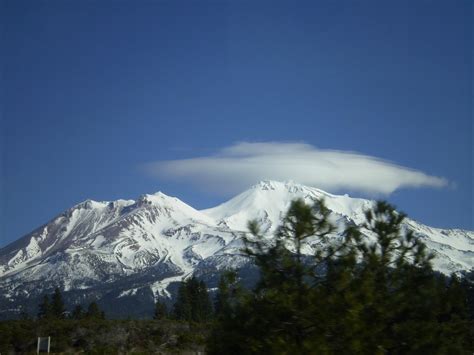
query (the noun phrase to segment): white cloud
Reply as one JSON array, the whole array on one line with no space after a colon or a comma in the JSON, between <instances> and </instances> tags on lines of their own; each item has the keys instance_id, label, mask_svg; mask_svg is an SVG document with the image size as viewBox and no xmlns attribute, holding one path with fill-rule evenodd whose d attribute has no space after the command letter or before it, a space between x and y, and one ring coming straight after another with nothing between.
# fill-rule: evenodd
<instances>
[{"instance_id":1,"label":"white cloud","mask_svg":"<svg viewBox=\"0 0 474 355\"><path fill-rule=\"evenodd\" d=\"M146 165L146 171L159 178L177 180L190 183L214 192L225 194L233 194L241 191L260 180L269 179L284 181L291 180L307 185L334 192L346 190L357 191L370 194L382 194L387 195L402 188L432 187L439 188L448 185L447 179L428 175L422 172L388 162L377 158L348 151L324 150L302 143L283 143L275 142L255 143L241 142L225 148L214 155L187 159L153 162Z\"/></svg>"}]
</instances>

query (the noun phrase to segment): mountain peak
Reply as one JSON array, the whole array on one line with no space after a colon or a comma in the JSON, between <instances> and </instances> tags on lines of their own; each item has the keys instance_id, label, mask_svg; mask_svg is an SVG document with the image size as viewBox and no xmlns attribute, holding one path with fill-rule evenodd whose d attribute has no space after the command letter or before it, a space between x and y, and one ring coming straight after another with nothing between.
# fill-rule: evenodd
<instances>
[{"instance_id":1,"label":"mountain peak","mask_svg":"<svg viewBox=\"0 0 474 355\"><path fill-rule=\"evenodd\" d=\"M73 209L92 209L104 207L108 202L101 202L90 199L84 200L86 201L81 202L73 207Z\"/></svg>"},{"instance_id":2,"label":"mountain peak","mask_svg":"<svg viewBox=\"0 0 474 355\"><path fill-rule=\"evenodd\" d=\"M325 196L328 197L332 197L336 196L315 187L308 186L297 182L293 180L280 181L274 180L268 180L266 179L259 182L251 187L248 191L252 190L269 191L278 191L291 193L291 194L308 192L307 193L322 195L321 197Z\"/></svg>"},{"instance_id":3,"label":"mountain peak","mask_svg":"<svg viewBox=\"0 0 474 355\"><path fill-rule=\"evenodd\" d=\"M185 203L175 197L167 195L160 191L159 191L152 194L145 194L140 196L137 201L139 204L142 203L150 204L165 205L170 205L183 204Z\"/></svg>"},{"instance_id":4,"label":"mountain peak","mask_svg":"<svg viewBox=\"0 0 474 355\"><path fill-rule=\"evenodd\" d=\"M152 194L148 194L151 196L154 196L164 198L174 198L174 197L167 195L161 191L158 191Z\"/></svg>"},{"instance_id":5,"label":"mountain peak","mask_svg":"<svg viewBox=\"0 0 474 355\"><path fill-rule=\"evenodd\" d=\"M273 180L262 180L247 190L226 202L216 207L201 211L218 221L222 221L232 228L241 231L247 231L248 220L258 219L263 224L268 226L266 232L270 234L274 232L280 221L284 212L288 209L294 199L302 199L311 204L316 200L324 199L327 207L336 215L341 216L345 216L357 223L361 223L364 219L364 211L373 205L373 201L355 198L351 198L347 195L340 196L331 194L319 189L301 184L291 180L282 182Z\"/></svg>"},{"instance_id":6,"label":"mountain peak","mask_svg":"<svg viewBox=\"0 0 474 355\"><path fill-rule=\"evenodd\" d=\"M250 189L270 190L285 189L291 190L292 189L297 188L301 189L304 188L308 188L308 187L296 182L292 180L281 181L265 179L258 182L257 184L253 185Z\"/></svg>"},{"instance_id":7,"label":"mountain peak","mask_svg":"<svg viewBox=\"0 0 474 355\"><path fill-rule=\"evenodd\" d=\"M270 180L261 180L256 184L251 187L251 189L271 190L275 190L276 186L281 185L282 183L278 181Z\"/></svg>"}]
</instances>

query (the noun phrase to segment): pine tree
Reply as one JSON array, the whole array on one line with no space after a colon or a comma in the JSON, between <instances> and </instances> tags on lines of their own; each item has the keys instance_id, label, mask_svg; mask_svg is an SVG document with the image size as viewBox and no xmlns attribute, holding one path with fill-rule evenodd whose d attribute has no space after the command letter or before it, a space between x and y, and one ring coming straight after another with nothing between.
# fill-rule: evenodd
<instances>
[{"instance_id":1,"label":"pine tree","mask_svg":"<svg viewBox=\"0 0 474 355\"><path fill-rule=\"evenodd\" d=\"M201 321L200 313L201 315L201 309L199 308L200 304L199 282L197 278L193 276L185 282L185 286L188 297L190 312L190 318L188 319L197 322Z\"/></svg>"},{"instance_id":2,"label":"pine tree","mask_svg":"<svg viewBox=\"0 0 474 355\"><path fill-rule=\"evenodd\" d=\"M73 310L71 314L71 318L77 320L83 319L85 317L85 313L82 306L80 305L76 305Z\"/></svg>"},{"instance_id":3,"label":"pine tree","mask_svg":"<svg viewBox=\"0 0 474 355\"><path fill-rule=\"evenodd\" d=\"M158 300L155 304L155 308L154 312L153 319L157 320L161 320L167 318L168 316L168 312L166 304Z\"/></svg>"},{"instance_id":4,"label":"pine tree","mask_svg":"<svg viewBox=\"0 0 474 355\"><path fill-rule=\"evenodd\" d=\"M105 315L103 311L101 311L98 305L95 301L92 301L88 306L87 312L86 313L86 317L92 319L105 319Z\"/></svg>"},{"instance_id":5,"label":"pine tree","mask_svg":"<svg viewBox=\"0 0 474 355\"><path fill-rule=\"evenodd\" d=\"M261 235L257 224L253 221L248 226L254 238L247 238L245 252L252 257L259 268L261 277L253 294L246 299L241 310L249 320L245 321L249 328L246 336L250 347L262 351L279 351L291 353L306 353L312 345L307 342L317 325L317 321L310 312L312 288L319 280L316 270L336 253L343 253L347 247L346 242L336 243L329 243L328 235L336 229L329 221L329 211L322 201L318 201L313 205L308 205L302 200L296 200L291 203L289 209L275 235L275 243L269 247ZM324 246L310 260L304 255L302 250L310 239Z\"/></svg>"},{"instance_id":6,"label":"pine tree","mask_svg":"<svg viewBox=\"0 0 474 355\"><path fill-rule=\"evenodd\" d=\"M51 309L52 314L54 318L60 319L64 318L65 314L65 310L64 303L62 299L62 296L60 291L59 288L56 288L52 296Z\"/></svg>"},{"instance_id":7,"label":"pine tree","mask_svg":"<svg viewBox=\"0 0 474 355\"><path fill-rule=\"evenodd\" d=\"M38 315L38 319L48 319L52 318L53 314L52 312L52 308L49 300L49 296L48 295L44 295L43 297L43 301L40 303L39 308Z\"/></svg>"},{"instance_id":8,"label":"pine tree","mask_svg":"<svg viewBox=\"0 0 474 355\"><path fill-rule=\"evenodd\" d=\"M212 317L212 304L205 283L193 277L181 283L178 291L178 295L174 307L174 314L177 319L188 320L198 322L202 322L208 320Z\"/></svg>"},{"instance_id":9,"label":"pine tree","mask_svg":"<svg viewBox=\"0 0 474 355\"><path fill-rule=\"evenodd\" d=\"M177 319L186 320L192 320L191 313L191 304L190 297L187 285L187 282L181 282L179 287L176 301L174 305L174 315Z\"/></svg>"},{"instance_id":10,"label":"pine tree","mask_svg":"<svg viewBox=\"0 0 474 355\"><path fill-rule=\"evenodd\" d=\"M25 308L24 306L21 306L19 315L19 319L24 320L31 320L30 314L28 312Z\"/></svg>"},{"instance_id":11,"label":"pine tree","mask_svg":"<svg viewBox=\"0 0 474 355\"><path fill-rule=\"evenodd\" d=\"M198 285L197 299L196 310L197 310L195 318L198 321L206 321L211 319L213 312L213 308L211 299L210 299L206 284L201 280Z\"/></svg>"},{"instance_id":12,"label":"pine tree","mask_svg":"<svg viewBox=\"0 0 474 355\"><path fill-rule=\"evenodd\" d=\"M214 305L215 313L218 317L223 316L227 316L233 313L236 304L241 296L243 292L242 287L237 279L237 274L234 270L230 270L223 273L220 278L218 286L218 290L216 295Z\"/></svg>"}]
</instances>

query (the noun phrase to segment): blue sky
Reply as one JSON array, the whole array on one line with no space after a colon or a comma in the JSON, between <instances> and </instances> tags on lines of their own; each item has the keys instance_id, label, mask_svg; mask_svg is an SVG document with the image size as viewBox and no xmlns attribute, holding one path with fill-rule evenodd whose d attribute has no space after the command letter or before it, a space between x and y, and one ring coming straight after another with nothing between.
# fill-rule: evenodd
<instances>
[{"instance_id":1,"label":"blue sky","mask_svg":"<svg viewBox=\"0 0 474 355\"><path fill-rule=\"evenodd\" d=\"M2 1L2 64L0 246L5 245L44 223L67 208L87 198L98 200L130 198L160 190L201 209L224 201L231 191L212 192L209 183L192 184L192 172L183 178L151 174L144 167L157 162L216 156L240 143L303 144L319 151L353 152L444 180L444 187L403 186L383 196L416 219L431 226L473 229L472 24L472 1L298 1L126 1L19 1ZM380 196L378 191L363 191L352 185L334 186L333 191L366 197Z\"/></svg>"}]
</instances>

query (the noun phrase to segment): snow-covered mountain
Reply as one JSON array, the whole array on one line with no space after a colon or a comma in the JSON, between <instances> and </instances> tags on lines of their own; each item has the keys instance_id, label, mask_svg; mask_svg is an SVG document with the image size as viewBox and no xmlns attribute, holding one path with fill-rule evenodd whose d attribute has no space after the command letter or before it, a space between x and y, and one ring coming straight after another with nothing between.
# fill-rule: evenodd
<instances>
[{"instance_id":1,"label":"snow-covered mountain","mask_svg":"<svg viewBox=\"0 0 474 355\"><path fill-rule=\"evenodd\" d=\"M266 238L271 241L273 234L293 199L302 198L308 202L323 198L332 213L331 217L333 222L341 225L346 222L360 224L364 221L364 211L373 205L373 201L333 195L318 189L289 182L262 181L234 198L214 208L199 211L179 200L159 192L152 195L144 195L136 200L120 200L109 202L86 201L71 208L26 236L0 250L0 316L18 308L19 304L39 297L44 293L57 286L69 295L71 302L81 302L91 298L101 299L109 305L135 297L140 299L149 307L156 297L169 297L176 282L194 273L211 280L219 271L228 268L251 268L248 260L241 255L242 233L246 233L248 220L255 219L259 221ZM474 231L444 230L429 227L407 218L405 222L436 256L433 263L435 269L446 274L472 269L474 265ZM315 245L307 245L306 252L311 253Z\"/></svg>"}]
</instances>

